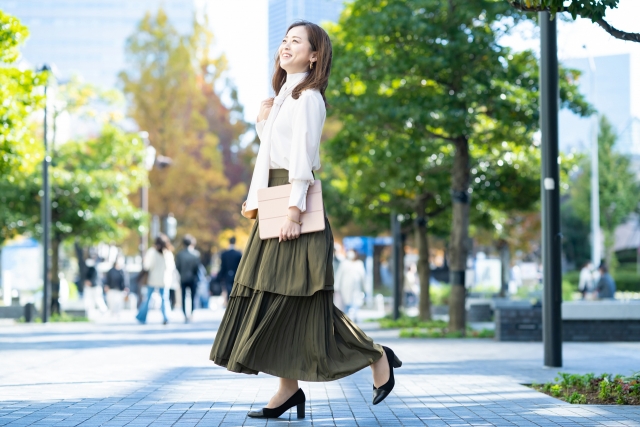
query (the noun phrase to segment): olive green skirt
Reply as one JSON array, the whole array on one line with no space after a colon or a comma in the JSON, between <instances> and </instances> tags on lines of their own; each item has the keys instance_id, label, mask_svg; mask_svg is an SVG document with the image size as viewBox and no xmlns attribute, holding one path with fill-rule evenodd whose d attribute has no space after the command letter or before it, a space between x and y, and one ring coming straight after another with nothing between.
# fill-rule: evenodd
<instances>
[{"instance_id":1,"label":"olive green skirt","mask_svg":"<svg viewBox=\"0 0 640 427\"><path fill-rule=\"evenodd\" d=\"M209 359L233 372L252 374L262 372L282 378L310 381L328 381L340 379L370 365L382 357L382 347L376 344L333 304L333 238L329 224L325 217L325 231L305 234L292 241L280 242L276 239L260 240L256 219L239 266L231 295L212 348ZM288 170L270 170L269 187L288 184Z\"/></svg>"}]
</instances>

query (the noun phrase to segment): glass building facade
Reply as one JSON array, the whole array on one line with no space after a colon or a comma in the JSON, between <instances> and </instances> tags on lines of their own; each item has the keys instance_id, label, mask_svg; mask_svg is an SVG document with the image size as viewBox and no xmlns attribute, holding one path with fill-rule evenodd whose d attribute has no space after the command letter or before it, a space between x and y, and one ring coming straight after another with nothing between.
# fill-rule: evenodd
<instances>
[{"instance_id":1,"label":"glass building facade","mask_svg":"<svg viewBox=\"0 0 640 427\"><path fill-rule=\"evenodd\" d=\"M29 28L30 36L22 49L23 57L30 66L37 66L45 63L55 65L58 79L66 79L75 74L81 76L84 81L104 87L113 87L117 82L117 74L125 68L124 42L136 29L137 24L147 12L155 12L162 6L174 27L181 33L189 33L196 9L194 0L0 0L0 10L17 17Z\"/></svg>"},{"instance_id":2,"label":"glass building facade","mask_svg":"<svg viewBox=\"0 0 640 427\"><path fill-rule=\"evenodd\" d=\"M640 60L629 54L622 55L600 56L593 58L593 62L588 58L571 59L562 61L565 67L577 69L581 72L578 83L580 92L584 94L589 102L612 123L618 134L617 148L621 153L640 156L640 102L638 98L640 94ZM589 118L581 118L567 110L560 110L560 150L567 152L574 150L585 152L590 150L591 126Z\"/></svg>"},{"instance_id":3,"label":"glass building facade","mask_svg":"<svg viewBox=\"0 0 640 427\"><path fill-rule=\"evenodd\" d=\"M287 29L290 24L297 20L306 20L317 24L321 24L326 21L336 22L337 21L344 6L344 0L269 0L268 43L269 64L268 73L268 78L270 83L272 76L275 58L278 48Z\"/></svg>"}]
</instances>

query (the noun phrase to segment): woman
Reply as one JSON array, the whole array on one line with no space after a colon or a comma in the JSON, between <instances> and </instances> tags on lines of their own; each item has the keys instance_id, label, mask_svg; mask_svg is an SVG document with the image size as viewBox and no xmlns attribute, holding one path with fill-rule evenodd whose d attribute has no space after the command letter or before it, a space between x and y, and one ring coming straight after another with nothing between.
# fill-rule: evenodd
<instances>
[{"instance_id":1,"label":"woman","mask_svg":"<svg viewBox=\"0 0 640 427\"><path fill-rule=\"evenodd\" d=\"M147 288L148 288L147 297L141 306L138 314L135 318L141 323L145 324L150 300L156 289L159 290L161 298L161 311L163 318L163 324L168 324L168 318L166 312L166 307L169 290L174 280L175 262L172 252L173 248L167 236L160 234L155 240L154 247L145 254L143 265L144 270L148 271Z\"/></svg>"},{"instance_id":2,"label":"woman","mask_svg":"<svg viewBox=\"0 0 640 427\"><path fill-rule=\"evenodd\" d=\"M357 313L358 309L361 305L362 296L364 295L364 285L366 274L364 264L361 260L357 258L357 253L353 250L349 250L346 255L346 259L341 262L335 274L334 288L334 292L340 295L340 299L344 307L344 311L357 322Z\"/></svg>"},{"instance_id":3,"label":"woman","mask_svg":"<svg viewBox=\"0 0 640 427\"><path fill-rule=\"evenodd\" d=\"M255 218L257 206L257 189L292 183L288 214L282 225L279 239L259 240L258 220L254 225L236 275L229 303L216 336L211 353L211 360L231 371L248 374L267 373L280 378L279 389L263 409L247 414L256 418L276 418L296 405L298 417L304 418L305 397L297 381L331 381L350 375L370 365L373 372L373 403L378 404L389 394L394 385L393 368L402 365L391 349L373 343L348 317L333 305L333 235L325 217L325 231L300 235L300 214L306 210L306 195L309 185L314 182L313 171L319 169L319 143L325 116L325 96L331 65L332 52L329 37L318 25L303 21L290 25L279 49L272 84L277 97L262 102L256 127L261 143L247 200L242 207L243 217Z\"/></svg>"}]
</instances>

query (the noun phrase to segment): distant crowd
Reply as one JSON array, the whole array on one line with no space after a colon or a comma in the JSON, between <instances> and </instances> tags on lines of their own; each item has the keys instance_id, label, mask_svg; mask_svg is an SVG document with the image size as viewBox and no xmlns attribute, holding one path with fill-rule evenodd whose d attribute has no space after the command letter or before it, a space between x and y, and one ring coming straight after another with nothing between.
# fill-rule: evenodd
<instances>
[{"instance_id":1,"label":"distant crowd","mask_svg":"<svg viewBox=\"0 0 640 427\"><path fill-rule=\"evenodd\" d=\"M151 305L159 302L164 324L169 322L167 311L175 309L179 299L185 322L191 322L195 308L208 308L210 296L222 296L225 307L231 293L235 276L241 257L241 252L235 248L236 241L235 237L230 238L228 248L220 254L220 267L216 274L209 275L202 261L201 253L196 249L196 238L186 234L182 240L183 247L174 257L174 249L167 235L161 234L155 238L153 247L147 250L142 261L141 271L132 280L124 265L124 258L118 257L109 270L101 277L96 267L96 260L92 256L85 261L86 268L80 288L87 313L91 314L96 312L118 316L125 307L138 309L137 320L141 323L146 323L148 311Z\"/></svg>"}]
</instances>

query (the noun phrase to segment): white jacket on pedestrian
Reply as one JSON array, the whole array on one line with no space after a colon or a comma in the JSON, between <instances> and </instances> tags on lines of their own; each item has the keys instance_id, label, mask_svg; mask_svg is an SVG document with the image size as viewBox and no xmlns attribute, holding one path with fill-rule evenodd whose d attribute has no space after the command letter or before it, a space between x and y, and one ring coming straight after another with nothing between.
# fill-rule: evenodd
<instances>
[{"instance_id":1,"label":"white jacket on pedestrian","mask_svg":"<svg viewBox=\"0 0 640 427\"><path fill-rule=\"evenodd\" d=\"M147 283L151 287L170 289L174 279L174 273L176 269L174 257L171 251L165 249L162 254L156 249L153 247L146 252L143 265L144 269L149 271Z\"/></svg>"},{"instance_id":2,"label":"white jacket on pedestrian","mask_svg":"<svg viewBox=\"0 0 640 427\"><path fill-rule=\"evenodd\" d=\"M345 259L339 264L334 283L334 291L340 293L343 305L348 306L360 302L361 298L360 297L364 290L365 278L366 277L364 263L358 259L353 260Z\"/></svg>"}]
</instances>

